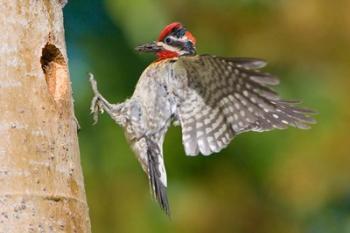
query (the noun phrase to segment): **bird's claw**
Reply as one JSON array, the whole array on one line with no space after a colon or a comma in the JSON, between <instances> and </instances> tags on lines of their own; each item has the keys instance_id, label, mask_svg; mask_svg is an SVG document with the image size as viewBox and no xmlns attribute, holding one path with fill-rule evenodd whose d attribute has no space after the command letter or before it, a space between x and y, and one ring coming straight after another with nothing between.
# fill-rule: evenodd
<instances>
[{"instance_id":1,"label":"bird's claw","mask_svg":"<svg viewBox=\"0 0 350 233\"><path fill-rule=\"evenodd\" d=\"M90 113L93 114L93 118L94 122L93 121L94 126L98 121L98 116L100 111L101 114L105 112L104 111L103 104L101 100L101 96L97 88L97 83L92 73L89 73L90 79L89 77L90 84L91 82L92 89L94 93L94 96L91 103L90 109Z\"/></svg>"},{"instance_id":2,"label":"bird's claw","mask_svg":"<svg viewBox=\"0 0 350 233\"><path fill-rule=\"evenodd\" d=\"M93 74L89 73L90 78L89 79L94 95L93 99L92 100L90 108L91 114L93 114L93 120L94 120L93 124L97 124L98 120L99 113L104 113L105 111L109 114L111 118L117 122L119 124L124 125L126 120L125 115L124 117L122 113L121 115L121 111L124 105L124 103L116 104L112 104L107 101L100 93L97 88L97 83L95 79L94 78Z\"/></svg>"},{"instance_id":3,"label":"bird's claw","mask_svg":"<svg viewBox=\"0 0 350 233\"><path fill-rule=\"evenodd\" d=\"M94 96L91 104L90 111L93 116L93 121L94 119L93 125L95 125L98 121L99 112L100 114L104 113L104 109L100 100L99 96Z\"/></svg>"}]
</instances>

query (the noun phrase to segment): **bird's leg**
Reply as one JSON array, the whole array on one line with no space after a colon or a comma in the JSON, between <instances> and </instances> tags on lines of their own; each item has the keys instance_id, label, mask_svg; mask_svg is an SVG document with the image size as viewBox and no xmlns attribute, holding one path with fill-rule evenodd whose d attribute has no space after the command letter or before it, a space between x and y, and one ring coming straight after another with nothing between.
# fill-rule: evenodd
<instances>
[{"instance_id":1,"label":"bird's leg","mask_svg":"<svg viewBox=\"0 0 350 233\"><path fill-rule=\"evenodd\" d=\"M97 83L95 79L94 78L93 74L89 73L90 78L89 79L89 80L91 84L94 95L94 96L91 103L90 109L92 114L93 114L94 124L96 124L98 120L98 116L99 112L103 113L105 110L108 114L109 116L119 124L124 125L126 119L123 115L121 111L124 105L124 103L116 104L112 104L107 101L100 93L97 88Z\"/></svg>"}]
</instances>

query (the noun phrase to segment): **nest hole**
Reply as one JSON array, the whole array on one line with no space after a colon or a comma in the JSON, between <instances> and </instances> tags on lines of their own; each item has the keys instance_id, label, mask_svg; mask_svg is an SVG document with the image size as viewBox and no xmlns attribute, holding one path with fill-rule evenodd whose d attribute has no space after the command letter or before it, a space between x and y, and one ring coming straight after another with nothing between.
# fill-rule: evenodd
<instances>
[{"instance_id":1,"label":"nest hole","mask_svg":"<svg viewBox=\"0 0 350 233\"><path fill-rule=\"evenodd\" d=\"M42 55L40 59L41 66L43 71L45 75L46 85L47 83L49 94L54 97L55 102L65 98L67 95L69 85L68 78L68 73L67 64L60 50L53 44L47 43L42 50Z\"/></svg>"}]
</instances>

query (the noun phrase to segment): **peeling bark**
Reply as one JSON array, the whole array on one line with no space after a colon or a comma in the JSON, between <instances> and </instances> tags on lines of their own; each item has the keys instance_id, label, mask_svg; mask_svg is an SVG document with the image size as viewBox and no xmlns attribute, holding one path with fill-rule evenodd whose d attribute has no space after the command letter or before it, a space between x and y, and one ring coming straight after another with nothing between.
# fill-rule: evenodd
<instances>
[{"instance_id":1,"label":"peeling bark","mask_svg":"<svg viewBox=\"0 0 350 233\"><path fill-rule=\"evenodd\" d=\"M58 0L0 0L0 9L0 131L0 233L73 232L81 233L90 232L90 224L80 161L77 134L77 127L74 115L64 35L62 8L66 1Z\"/></svg>"}]
</instances>

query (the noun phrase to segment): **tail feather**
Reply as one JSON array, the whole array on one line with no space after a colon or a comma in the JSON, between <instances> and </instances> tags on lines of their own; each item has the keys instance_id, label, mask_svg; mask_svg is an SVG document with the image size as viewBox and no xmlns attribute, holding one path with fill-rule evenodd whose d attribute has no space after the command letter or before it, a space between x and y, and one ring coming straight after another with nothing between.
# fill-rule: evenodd
<instances>
[{"instance_id":1,"label":"tail feather","mask_svg":"<svg viewBox=\"0 0 350 233\"><path fill-rule=\"evenodd\" d=\"M166 181L166 177L163 160L160 149L158 144L151 140L147 138L147 152L148 168L148 172L149 180L152 192L155 198L158 202L162 210L170 217L170 209L167 196Z\"/></svg>"}]
</instances>

